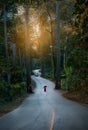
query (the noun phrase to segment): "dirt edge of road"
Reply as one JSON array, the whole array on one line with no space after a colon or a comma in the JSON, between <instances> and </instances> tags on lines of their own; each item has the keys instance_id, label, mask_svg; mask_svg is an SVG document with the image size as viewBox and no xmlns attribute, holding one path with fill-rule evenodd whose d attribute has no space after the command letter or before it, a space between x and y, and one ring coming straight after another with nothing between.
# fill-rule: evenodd
<instances>
[{"instance_id":1,"label":"dirt edge of road","mask_svg":"<svg viewBox=\"0 0 88 130\"><path fill-rule=\"evenodd\" d=\"M0 104L0 117L6 114L7 113L8 113L15 109L19 106L20 106L20 105L28 95L26 94L24 95L20 97L19 97L11 102L9 102L4 104Z\"/></svg>"},{"instance_id":2,"label":"dirt edge of road","mask_svg":"<svg viewBox=\"0 0 88 130\"><path fill-rule=\"evenodd\" d=\"M83 94L80 92L65 92L61 95L68 99L75 101L82 104L88 104L88 95Z\"/></svg>"}]
</instances>

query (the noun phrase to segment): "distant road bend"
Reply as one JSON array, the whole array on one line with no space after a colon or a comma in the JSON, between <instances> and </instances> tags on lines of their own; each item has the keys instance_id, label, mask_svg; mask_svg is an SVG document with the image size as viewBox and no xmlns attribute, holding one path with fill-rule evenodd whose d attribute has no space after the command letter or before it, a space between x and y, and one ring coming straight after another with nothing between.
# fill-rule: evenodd
<instances>
[{"instance_id":1,"label":"distant road bend","mask_svg":"<svg viewBox=\"0 0 88 130\"><path fill-rule=\"evenodd\" d=\"M54 83L50 81L40 77L32 76L33 79L36 83L36 87L34 91L34 94L30 94L18 108L11 112L1 117L0 118L0 130L88 130L88 107L84 105L82 105L73 101L68 100L61 96L62 92L54 89ZM44 92L43 86L46 85L47 85L46 92Z\"/></svg>"}]
</instances>

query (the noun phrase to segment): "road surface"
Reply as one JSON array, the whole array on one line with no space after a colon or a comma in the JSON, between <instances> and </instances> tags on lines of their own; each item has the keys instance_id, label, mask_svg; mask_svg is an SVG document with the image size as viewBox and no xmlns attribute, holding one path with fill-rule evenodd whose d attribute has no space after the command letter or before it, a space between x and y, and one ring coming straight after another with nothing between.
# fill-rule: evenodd
<instances>
[{"instance_id":1,"label":"road surface","mask_svg":"<svg viewBox=\"0 0 88 130\"><path fill-rule=\"evenodd\" d=\"M18 108L11 112L1 117L0 118L0 130L88 130L88 106L82 105L73 101L65 99L65 98L61 96L62 92L54 89L54 83L52 83L52 82L42 78L33 76L32 78L36 81L36 87L33 94L30 94L28 98L26 98L24 102ZM45 85L47 85L46 92L44 92L43 87Z\"/></svg>"}]
</instances>

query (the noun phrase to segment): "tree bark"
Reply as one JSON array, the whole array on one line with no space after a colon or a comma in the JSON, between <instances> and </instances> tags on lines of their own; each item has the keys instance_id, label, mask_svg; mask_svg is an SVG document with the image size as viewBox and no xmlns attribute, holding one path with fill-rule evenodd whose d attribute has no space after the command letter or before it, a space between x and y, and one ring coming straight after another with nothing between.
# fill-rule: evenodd
<instances>
[{"instance_id":1,"label":"tree bark","mask_svg":"<svg viewBox=\"0 0 88 130\"><path fill-rule=\"evenodd\" d=\"M61 87L61 79L60 75L61 69L60 63L61 59L60 46L60 1L57 1L56 13L57 15L57 59L56 72L56 80L55 89L60 89Z\"/></svg>"},{"instance_id":2,"label":"tree bark","mask_svg":"<svg viewBox=\"0 0 88 130\"><path fill-rule=\"evenodd\" d=\"M48 9L47 3L45 1L45 5L46 7L47 13L50 19L50 28L51 40L50 44L51 50L51 60L52 72L52 78L56 77L55 76L54 73L55 69L54 64L54 56L53 43L53 28L52 23L53 25L52 20L52 18L50 13Z\"/></svg>"},{"instance_id":3,"label":"tree bark","mask_svg":"<svg viewBox=\"0 0 88 130\"><path fill-rule=\"evenodd\" d=\"M11 92L10 94L11 86L11 79L10 70L9 57L8 49L7 36L7 16L6 7L6 3L4 1L4 38L5 42L4 40L5 44L5 48L6 58L6 74L7 72L6 77L8 90L8 94L9 98L11 98L11 94L10 96Z\"/></svg>"},{"instance_id":4,"label":"tree bark","mask_svg":"<svg viewBox=\"0 0 88 130\"><path fill-rule=\"evenodd\" d=\"M26 33L25 31L26 39L26 80L27 88L27 92L30 93L32 92L31 79L31 73L30 70L31 72L30 65L30 54L29 50L30 52L30 47L28 39L28 26L29 18L28 20L29 15L29 11L28 0L26 0Z\"/></svg>"}]
</instances>

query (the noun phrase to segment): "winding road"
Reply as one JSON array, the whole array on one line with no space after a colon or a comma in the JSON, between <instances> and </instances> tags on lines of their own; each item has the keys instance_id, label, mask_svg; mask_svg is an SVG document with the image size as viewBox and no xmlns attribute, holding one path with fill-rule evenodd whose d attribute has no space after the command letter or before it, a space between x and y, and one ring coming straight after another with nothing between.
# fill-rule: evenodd
<instances>
[{"instance_id":1,"label":"winding road","mask_svg":"<svg viewBox=\"0 0 88 130\"><path fill-rule=\"evenodd\" d=\"M62 91L56 90L54 88L54 83L50 81L40 77L32 76L32 78L36 83L36 88L34 89L34 93L29 95L19 107L13 111L1 117L0 118L0 130L88 130L88 106L79 104L79 103L66 99L65 98L60 95L62 95ZM44 92L43 87L45 85L47 85L46 92Z\"/></svg>"}]
</instances>

